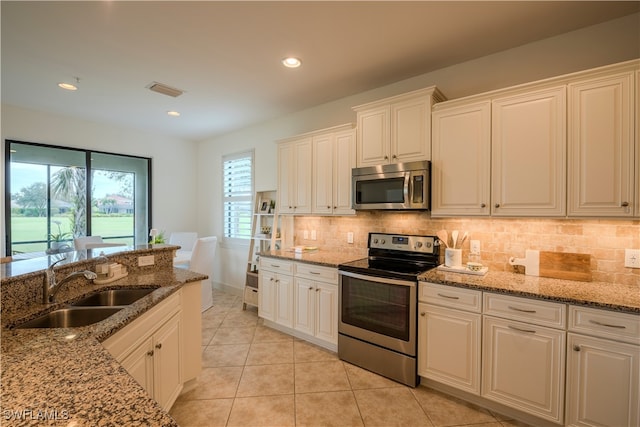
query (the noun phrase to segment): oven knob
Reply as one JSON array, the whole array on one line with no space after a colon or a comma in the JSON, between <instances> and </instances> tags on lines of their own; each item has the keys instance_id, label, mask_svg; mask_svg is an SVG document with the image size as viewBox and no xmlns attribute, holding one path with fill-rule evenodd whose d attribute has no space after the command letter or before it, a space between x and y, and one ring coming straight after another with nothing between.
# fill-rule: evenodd
<instances>
[{"instance_id":1,"label":"oven knob","mask_svg":"<svg viewBox=\"0 0 640 427\"><path fill-rule=\"evenodd\" d=\"M431 242L427 242L426 245L427 248L431 248L432 244Z\"/></svg>"},{"instance_id":2,"label":"oven knob","mask_svg":"<svg viewBox=\"0 0 640 427\"><path fill-rule=\"evenodd\" d=\"M376 244L378 243L378 239L376 237L376 240L375 238L373 242Z\"/></svg>"},{"instance_id":3,"label":"oven knob","mask_svg":"<svg viewBox=\"0 0 640 427\"><path fill-rule=\"evenodd\" d=\"M385 244L386 242L383 238L381 241L381 244Z\"/></svg>"},{"instance_id":4,"label":"oven knob","mask_svg":"<svg viewBox=\"0 0 640 427\"><path fill-rule=\"evenodd\" d=\"M417 242L416 244L416 248L421 248L423 244L421 243L423 242Z\"/></svg>"}]
</instances>

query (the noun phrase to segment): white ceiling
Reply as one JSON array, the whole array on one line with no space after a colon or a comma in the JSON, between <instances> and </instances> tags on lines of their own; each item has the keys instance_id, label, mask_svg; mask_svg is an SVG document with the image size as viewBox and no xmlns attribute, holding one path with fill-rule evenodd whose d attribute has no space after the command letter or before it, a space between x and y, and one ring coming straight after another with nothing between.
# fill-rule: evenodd
<instances>
[{"instance_id":1,"label":"white ceiling","mask_svg":"<svg viewBox=\"0 0 640 427\"><path fill-rule=\"evenodd\" d=\"M283 2L179 2L13 2L1 1L1 32L2 102L36 110L50 111L94 121L163 133L190 140L202 140L250 125L485 55L637 12L640 8L638 1L496 2L473 1ZM145 87L154 80L186 91L176 99L149 91ZM304 60L301 69L284 69L279 60L292 54ZM70 81L79 76L79 91L69 92L57 88L57 82ZM181 118L167 117L168 109L182 112Z\"/></svg>"}]
</instances>

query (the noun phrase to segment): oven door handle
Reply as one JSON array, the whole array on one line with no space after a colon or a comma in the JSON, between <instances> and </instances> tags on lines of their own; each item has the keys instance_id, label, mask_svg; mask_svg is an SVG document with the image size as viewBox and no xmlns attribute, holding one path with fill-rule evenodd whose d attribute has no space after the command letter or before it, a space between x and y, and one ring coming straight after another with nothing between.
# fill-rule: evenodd
<instances>
[{"instance_id":1,"label":"oven door handle","mask_svg":"<svg viewBox=\"0 0 640 427\"><path fill-rule=\"evenodd\" d=\"M416 282L395 279L375 276L365 275L349 272L343 271L339 271L339 275L347 276L352 278L379 283L395 285L413 287L417 286Z\"/></svg>"}]
</instances>

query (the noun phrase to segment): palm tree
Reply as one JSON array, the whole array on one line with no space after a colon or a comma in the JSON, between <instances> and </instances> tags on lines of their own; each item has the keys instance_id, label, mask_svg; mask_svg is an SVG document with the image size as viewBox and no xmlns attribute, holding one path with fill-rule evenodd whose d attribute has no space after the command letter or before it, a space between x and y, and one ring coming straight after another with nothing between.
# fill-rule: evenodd
<instances>
[{"instance_id":1,"label":"palm tree","mask_svg":"<svg viewBox=\"0 0 640 427\"><path fill-rule=\"evenodd\" d=\"M86 204L86 168L75 167L66 167L59 170L53 174L52 179L51 191L55 197L63 200L67 200L72 203L71 214L71 230L74 236L82 236L86 234L86 223L87 219Z\"/></svg>"}]
</instances>

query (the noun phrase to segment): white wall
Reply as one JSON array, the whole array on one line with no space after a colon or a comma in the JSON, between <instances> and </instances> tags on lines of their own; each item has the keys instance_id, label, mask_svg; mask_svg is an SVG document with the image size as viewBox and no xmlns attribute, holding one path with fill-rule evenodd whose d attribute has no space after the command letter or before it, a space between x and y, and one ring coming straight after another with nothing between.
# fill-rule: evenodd
<instances>
[{"instance_id":1,"label":"white wall","mask_svg":"<svg viewBox=\"0 0 640 427\"><path fill-rule=\"evenodd\" d=\"M640 57L640 42L639 33L640 13L522 46L418 76L383 87L338 100L200 143L198 150L199 213L198 228L201 233L222 236L221 182L220 165L222 155L255 148L256 158L256 191L277 189L277 161L275 141L302 133L355 121L356 117L351 107L374 100L429 86L435 85L450 99L462 97L514 85L636 58ZM221 244L213 281L238 288L244 286L244 275L247 258L247 247L226 247Z\"/></svg>"},{"instance_id":2,"label":"white wall","mask_svg":"<svg viewBox=\"0 0 640 427\"><path fill-rule=\"evenodd\" d=\"M9 105L2 105L1 120L2 152L4 156L4 141L7 139L77 148L91 149L115 153L148 157L152 158L152 191L153 227L166 231L195 230L197 226L196 196L196 172L195 168L197 149L196 143L130 129L115 127L68 117L35 111ZM4 254L5 235L4 228L4 205L2 211L2 253ZM3 169L0 188L4 195L4 157L1 161Z\"/></svg>"}]
</instances>

